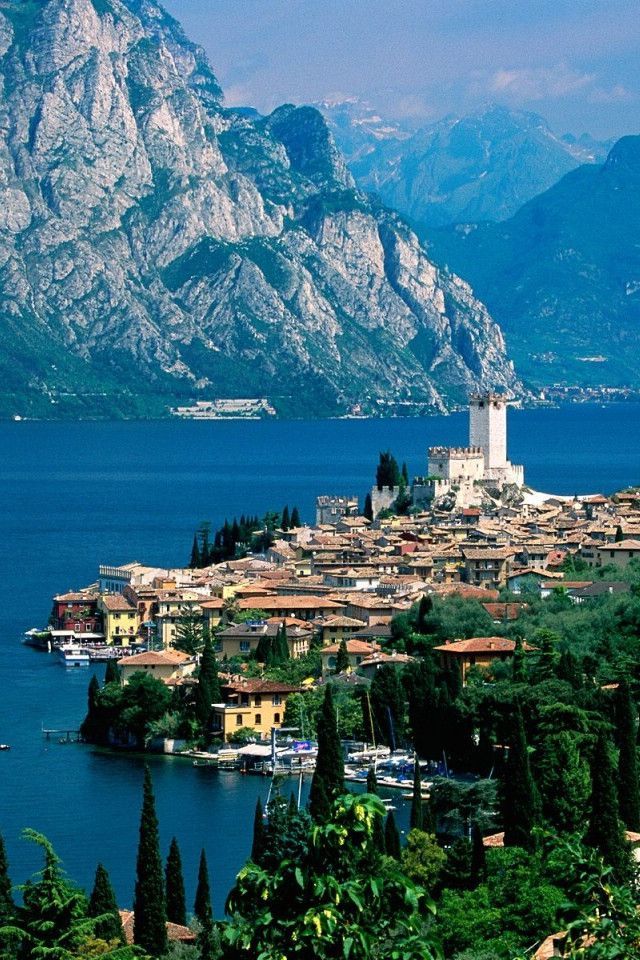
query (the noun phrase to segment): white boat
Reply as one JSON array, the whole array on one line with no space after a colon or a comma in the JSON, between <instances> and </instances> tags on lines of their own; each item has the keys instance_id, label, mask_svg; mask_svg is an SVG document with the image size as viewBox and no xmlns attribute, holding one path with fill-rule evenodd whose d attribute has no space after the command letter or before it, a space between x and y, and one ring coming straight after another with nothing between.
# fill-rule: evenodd
<instances>
[{"instance_id":1,"label":"white boat","mask_svg":"<svg viewBox=\"0 0 640 960\"><path fill-rule=\"evenodd\" d=\"M91 661L90 651L84 647L72 644L63 644L58 649L59 656L64 665L68 667L89 666Z\"/></svg>"}]
</instances>

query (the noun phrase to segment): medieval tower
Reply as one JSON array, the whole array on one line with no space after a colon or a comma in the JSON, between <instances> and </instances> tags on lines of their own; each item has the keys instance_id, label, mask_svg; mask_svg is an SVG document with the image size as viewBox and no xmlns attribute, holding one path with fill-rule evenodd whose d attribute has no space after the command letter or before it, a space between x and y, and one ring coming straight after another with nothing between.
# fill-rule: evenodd
<instances>
[{"instance_id":1,"label":"medieval tower","mask_svg":"<svg viewBox=\"0 0 640 960\"><path fill-rule=\"evenodd\" d=\"M506 419L507 403L505 398L499 394L486 393L471 396L469 402L469 446L483 448L485 464L485 471L504 468L507 461L507 424Z\"/></svg>"}]
</instances>

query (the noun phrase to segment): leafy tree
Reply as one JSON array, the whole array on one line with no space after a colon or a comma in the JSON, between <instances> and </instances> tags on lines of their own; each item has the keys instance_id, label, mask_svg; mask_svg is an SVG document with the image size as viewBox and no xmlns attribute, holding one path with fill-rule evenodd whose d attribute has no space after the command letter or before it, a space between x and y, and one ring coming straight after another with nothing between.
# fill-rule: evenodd
<instances>
[{"instance_id":1,"label":"leafy tree","mask_svg":"<svg viewBox=\"0 0 640 960\"><path fill-rule=\"evenodd\" d=\"M387 815L385 823L385 847L387 855L398 861L401 855L401 850L400 835L392 810Z\"/></svg>"},{"instance_id":2,"label":"leafy tree","mask_svg":"<svg viewBox=\"0 0 640 960\"><path fill-rule=\"evenodd\" d=\"M161 957L167 949L166 917L166 904L162 863L159 844L158 823L156 815L152 781L149 767L145 765L143 792L143 796L136 867L136 879L134 899L134 942L153 957Z\"/></svg>"},{"instance_id":3,"label":"leafy tree","mask_svg":"<svg viewBox=\"0 0 640 960\"><path fill-rule=\"evenodd\" d=\"M376 817L374 820L372 834L372 840L375 850L383 855L386 849L383 823L382 818ZM375 797L379 795L375 768L372 764L368 770L367 779L367 792Z\"/></svg>"},{"instance_id":4,"label":"leafy tree","mask_svg":"<svg viewBox=\"0 0 640 960\"><path fill-rule=\"evenodd\" d=\"M521 711L518 707L515 718L515 727L509 746L509 753L506 765L503 789L503 819L505 831L504 842L506 846L518 846L530 849L534 845L533 829L537 821L537 801L536 790L531 771L522 715Z\"/></svg>"},{"instance_id":5,"label":"leafy tree","mask_svg":"<svg viewBox=\"0 0 640 960\"><path fill-rule=\"evenodd\" d=\"M347 646L346 639L343 638L340 643L336 659L334 673L339 674L344 672L350 668L350 661Z\"/></svg>"},{"instance_id":6,"label":"leafy tree","mask_svg":"<svg viewBox=\"0 0 640 960\"><path fill-rule=\"evenodd\" d=\"M472 846L470 867L471 879L474 885L479 883L486 879L486 872L487 868L486 857L486 851L484 845L482 833L477 823L475 820L472 826L471 842Z\"/></svg>"},{"instance_id":7,"label":"leafy tree","mask_svg":"<svg viewBox=\"0 0 640 960\"><path fill-rule=\"evenodd\" d=\"M248 956L272 960L283 955L284 944L288 960L339 960L370 960L374 957L396 957L405 960L436 960L437 948L424 922L434 908L420 888L415 886L389 861L381 861L372 869L372 831L374 818L384 814L381 802L370 795L347 795L338 799L325 823L313 826L309 831L307 852L296 859L285 859L270 873L250 863L241 871L226 904L230 920L224 932L225 957Z\"/></svg>"},{"instance_id":8,"label":"leafy tree","mask_svg":"<svg viewBox=\"0 0 640 960\"><path fill-rule=\"evenodd\" d=\"M632 831L640 831L640 797L637 750L637 723L628 683L625 678L619 682L615 697L615 736L619 752L617 781L620 818L627 828Z\"/></svg>"},{"instance_id":9,"label":"leafy tree","mask_svg":"<svg viewBox=\"0 0 640 960\"><path fill-rule=\"evenodd\" d=\"M344 762L341 744L339 737L331 685L327 683L318 726L318 750L315 769L310 791L309 806L312 817L317 821L324 821L329 815L332 803L344 790Z\"/></svg>"},{"instance_id":10,"label":"leafy tree","mask_svg":"<svg viewBox=\"0 0 640 960\"><path fill-rule=\"evenodd\" d=\"M429 619L433 610L433 597L429 594L423 594L419 602L416 621L416 632L423 635L430 633L430 623Z\"/></svg>"},{"instance_id":11,"label":"leafy tree","mask_svg":"<svg viewBox=\"0 0 640 960\"><path fill-rule=\"evenodd\" d=\"M104 684L106 685L110 683L120 683L121 676L119 667L115 658L110 658L107 662L105 670Z\"/></svg>"},{"instance_id":12,"label":"leafy tree","mask_svg":"<svg viewBox=\"0 0 640 960\"><path fill-rule=\"evenodd\" d=\"M82 957L90 945L96 954L109 960L134 960L133 951L117 942L106 942L95 937L96 920L88 917L88 904L85 894L65 877L58 857L47 839L33 830L25 830L23 836L37 844L44 850L45 860L43 869L22 887L23 905L17 908L13 923L0 928L0 943L4 947L19 942L19 960L71 960L75 957Z\"/></svg>"},{"instance_id":13,"label":"leafy tree","mask_svg":"<svg viewBox=\"0 0 640 960\"><path fill-rule=\"evenodd\" d=\"M265 836L264 813L262 803L259 796L256 801L256 805L254 817L252 846L251 853L251 860L257 864L261 864L265 849Z\"/></svg>"},{"instance_id":14,"label":"leafy tree","mask_svg":"<svg viewBox=\"0 0 640 960\"><path fill-rule=\"evenodd\" d=\"M15 905L12 895L12 886L9 874L8 863L4 841L0 833L0 927L9 923L15 913Z\"/></svg>"},{"instance_id":15,"label":"leafy tree","mask_svg":"<svg viewBox=\"0 0 640 960\"><path fill-rule=\"evenodd\" d=\"M446 860L446 855L444 851L438 844L434 835L426 833L419 829L414 828L409 831L406 845L401 853L401 862L404 873L415 883L430 891L436 887L443 866Z\"/></svg>"},{"instance_id":16,"label":"leafy tree","mask_svg":"<svg viewBox=\"0 0 640 960\"><path fill-rule=\"evenodd\" d=\"M138 746L144 746L149 724L158 719L168 710L171 700L171 692L162 681L142 671L138 671L132 675L125 687L121 688L121 696L119 713L115 721L117 726L130 733L136 739ZM100 705L106 692L109 688L104 688L100 696Z\"/></svg>"},{"instance_id":17,"label":"leafy tree","mask_svg":"<svg viewBox=\"0 0 640 960\"><path fill-rule=\"evenodd\" d=\"M89 900L88 915L96 920L94 931L95 936L105 941L118 941L125 944L125 939L116 899L107 870L102 864L98 864L96 871L93 889Z\"/></svg>"},{"instance_id":18,"label":"leafy tree","mask_svg":"<svg viewBox=\"0 0 640 960\"><path fill-rule=\"evenodd\" d=\"M437 712L437 699L433 663L429 660L420 659L408 665L403 672L402 680L405 688L408 704L408 716L415 752L421 757L435 759L441 755L442 745L442 733Z\"/></svg>"},{"instance_id":19,"label":"leafy tree","mask_svg":"<svg viewBox=\"0 0 640 960\"><path fill-rule=\"evenodd\" d=\"M184 926L187 922L185 891L181 856L177 840L174 836L171 841L165 871L166 911L168 921Z\"/></svg>"},{"instance_id":20,"label":"leafy tree","mask_svg":"<svg viewBox=\"0 0 640 960\"><path fill-rule=\"evenodd\" d=\"M616 772L611 753L610 742L605 732L601 730L597 739L591 762L592 785L591 806L589 825L585 838L587 844L597 850L606 864L612 868L614 876L619 880L624 879L628 873L629 863L629 855L622 824L620 820L616 784Z\"/></svg>"},{"instance_id":21,"label":"leafy tree","mask_svg":"<svg viewBox=\"0 0 640 960\"><path fill-rule=\"evenodd\" d=\"M100 690L100 684L95 674L92 675L89 681L87 699L88 703L86 716L81 725L80 731L82 738L90 742L94 742L100 726L100 722L98 716L99 710L98 705Z\"/></svg>"},{"instance_id":22,"label":"leafy tree","mask_svg":"<svg viewBox=\"0 0 640 960\"><path fill-rule=\"evenodd\" d=\"M217 664L212 640L207 630L204 637L204 644L199 666L198 684L196 691L195 705L196 715L202 733L206 735L210 727L212 704L221 702L222 697Z\"/></svg>"}]
</instances>

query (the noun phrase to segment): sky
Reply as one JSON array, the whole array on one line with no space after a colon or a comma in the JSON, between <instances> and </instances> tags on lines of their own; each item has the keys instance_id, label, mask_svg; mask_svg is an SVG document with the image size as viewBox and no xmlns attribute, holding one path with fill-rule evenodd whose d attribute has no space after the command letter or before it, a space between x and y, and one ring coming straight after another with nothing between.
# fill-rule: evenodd
<instances>
[{"instance_id":1,"label":"sky","mask_svg":"<svg viewBox=\"0 0 640 960\"><path fill-rule=\"evenodd\" d=\"M590 133L601 138L640 132L640 0L164 0L165 7L182 23L189 37L205 47L229 105L251 105L266 113L283 102L299 103L354 96L367 100L383 116L405 119L417 125L454 113L463 113L493 102L542 114L558 133Z\"/></svg>"}]
</instances>

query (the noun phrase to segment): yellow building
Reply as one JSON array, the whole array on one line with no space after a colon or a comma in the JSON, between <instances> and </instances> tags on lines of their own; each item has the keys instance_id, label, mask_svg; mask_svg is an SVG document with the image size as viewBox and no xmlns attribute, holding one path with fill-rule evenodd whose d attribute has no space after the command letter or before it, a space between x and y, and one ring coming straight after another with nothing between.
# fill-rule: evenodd
<instances>
[{"instance_id":1,"label":"yellow building","mask_svg":"<svg viewBox=\"0 0 640 960\"><path fill-rule=\"evenodd\" d=\"M103 622L103 630L106 643L122 646L127 646L132 643L136 642L138 632L140 625L140 619L137 606L120 594L106 594L99 597L97 604L98 611L102 614Z\"/></svg>"},{"instance_id":2,"label":"yellow building","mask_svg":"<svg viewBox=\"0 0 640 960\"><path fill-rule=\"evenodd\" d=\"M338 643L344 638L348 638L354 633L366 626L365 621L345 616L338 615L324 618L320 623L323 646Z\"/></svg>"},{"instance_id":3,"label":"yellow building","mask_svg":"<svg viewBox=\"0 0 640 960\"><path fill-rule=\"evenodd\" d=\"M301 691L299 687L268 680L256 679L243 679L222 686L223 703L213 705L213 733L222 736L225 742L233 739L234 732L243 728L253 728L262 740L270 736L272 728L282 727L287 697L292 693Z\"/></svg>"},{"instance_id":4,"label":"yellow building","mask_svg":"<svg viewBox=\"0 0 640 960\"><path fill-rule=\"evenodd\" d=\"M442 665L446 670L455 666L461 673L463 683L466 683L467 672L473 667L488 669L497 662L512 659L515 648L515 641L502 637L478 637L453 641L434 647L434 652L439 652ZM532 651L536 648L524 642L522 647L526 651Z\"/></svg>"},{"instance_id":5,"label":"yellow building","mask_svg":"<svg viewBox=\"0 0 640 960\"><path fill-rule=\"evenodd\" d=\"M162 651L149 651L121 658L118 662L122 684L126 685L135 673L142 672L149 674L164 682L172 684L193 674L197 663L196 658L177 650L164 650Z\"/></svg>"}]
</instances>

